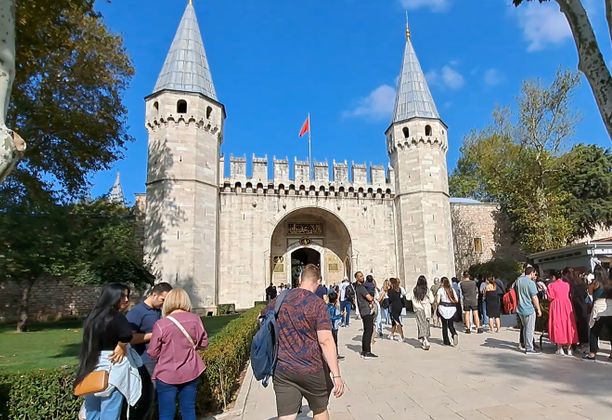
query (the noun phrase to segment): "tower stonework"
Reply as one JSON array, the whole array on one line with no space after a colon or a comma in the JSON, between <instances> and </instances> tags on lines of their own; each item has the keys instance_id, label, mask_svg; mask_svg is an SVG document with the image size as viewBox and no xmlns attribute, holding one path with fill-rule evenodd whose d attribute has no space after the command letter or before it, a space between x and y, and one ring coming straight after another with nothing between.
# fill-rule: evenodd
<instances>
[{"instance_id":1,"label":"tower stonework","mask_svg":"<svg viewBox=\"0 0 612 420\"><path fill-rule=\"evenodd\" d=\"M190 2L186 9L152 94L146 97L146 127L148 131L148 161L145 230L145 254L158 280L186 288L191 296L194 308L205 311L214 310L218 302L217 278L218 272L220 153L225 115L224 107L217 100L193 6Z\"/></svg>"},{"instance_id":2,"label":"tower stonework","mask_svg":"<svg viewBox=\"0 0 612 420\"><path fill-rule=\"evenodd\" d=\"M419 275L425 274L428 278L455 275L454 259L446 157L448 145L447 136L447 128L440 118L407 31L405 50L398 86L393 118L390 126L386 131L388 155L395 174L395 200L398 240L399 274L407 284L414 284Z\"/></svg>"}]
</instances>

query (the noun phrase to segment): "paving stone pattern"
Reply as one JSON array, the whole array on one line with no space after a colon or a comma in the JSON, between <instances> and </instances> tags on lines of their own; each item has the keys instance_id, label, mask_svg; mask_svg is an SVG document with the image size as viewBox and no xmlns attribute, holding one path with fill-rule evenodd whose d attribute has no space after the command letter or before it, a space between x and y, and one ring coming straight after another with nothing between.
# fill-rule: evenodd
<instances>
[{"instance_id":1,"label":"paving stone pattern","mask_svg":"<svg viewBox=\"0 0 612 420\"><path fill-rule=\"evenodd\" d=\"M380 358L373 360L363 360L359 356L362 329L361 321L353 321L349 327L340 329L340 353L347 357L341 364L341 372L349 389L339 400L331 396L330 411L333 420L356 419L514 419L612 419L612 363L608 361L610 343L603 343L597 362L585 362L578 358L555 356L553 346L544 340L544 355L527 356L517 350L518 330L504 327L500 333L466 334L459 332L459 346L455 348L443 346L440 328L432 328L431 350L423 351L416 337L416 323L412 318L405 321L408 342L401 343L385 339L376 341L373 350ZM236 417L246 419L272 419L276 417L275 400L272 386L265 388L248 376L242 391L248 390L244 407ZM305 400L299 418L313 418ZM458 331L462 331L461 324L456 324Z\"/></svg>"}]
</instances>

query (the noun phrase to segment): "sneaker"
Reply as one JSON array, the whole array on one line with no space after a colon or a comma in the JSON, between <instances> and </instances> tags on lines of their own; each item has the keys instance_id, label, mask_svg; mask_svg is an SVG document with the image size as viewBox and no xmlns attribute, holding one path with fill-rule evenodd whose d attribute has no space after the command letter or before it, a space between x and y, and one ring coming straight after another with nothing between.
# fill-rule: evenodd
<instances>
[{"instance_id":1,"label":"sneaker","mask_svg":"<svg viewBox=\"0 0 612 420\"><path fill-rule=\"evenodd\" d=\"M534 350L526 350L525 353L525 355L540 355L541 353L541 352Z\"/></svg>"},{"instance_id":2,"label":"sneaker","mask_svg":"<svg viewBox=\"0 0 612 420\"><path fill-rule=\"evenodd\" d=\"M384 338L383 332L382 331L377 334L379 334L379 338L382 339Z\"/></svg>"},{"instance_id":3,"label":"sneaker","mask_svg":"<svg viewBox=\"0 0 612 420\"><path fill-rule=\"evenodd\" d=\"M362 355L362 358L367 359L371 359L378 358L378 356L377 355L370 352L369 352Z\"/></svg>"},{"instance_id":4,"label":"sneaker","mask_svg":"<svg viewBox=\"0 0 612 420\"><path fill-rule=\"evenodd\" d=\"M587 353L582 356L582 358L583 360L588 361L594 361L596 360L596 356L593 356L588 353Z\"/></svg>"},{"instance_id":5,"label":"sneaker","mask_svg":"<svg viewBox=\"0 0 612 420\"><path fill-rule=\"evenodd\" d=\"M458 335L456 334L454 336L453 334L452 340L452 344L450 344L454 347L458 345Z\"/></svg>"},{"instance_id":6,"label":"sneaker","mask_svg":"<svg viewBox=\"0 0 612 420\"><path fill-rule=\"evenodd\" d=\"M423 339L422 342L422 348L425 350L429 350L430 346L430 345L427 339Z\"/></svg>"},{"instance_id":7,"label":"sneaker","mask_svg":"<svg viewBox=\"0 0 612 420\"><path fill-rule=\"evenodd\" d=\"M483 333L483 329L482 328L478 328L477 331L478 334L482 334Z\"/></svg>"},{"instance_id":8,"label":"sneaker","mask_svg":"<svg viewBox=\"0 0 612 420\"><path fill-rule=\"evenodd\" d=\"M565 356L565 352L561 349L557 349L555 353L555 355L561 356Z\"/></svg>"},{"instance_id":9,"label":"sneaker","mask_svg":"<svg viewBox=\"0 0 612 420\"><path fill-rule=\"evenodd\" d=\"M570 347L567 351L567 354L563 354L567 357L574 357L574 353L572 349Z\"/></svg>"}]
</instances>

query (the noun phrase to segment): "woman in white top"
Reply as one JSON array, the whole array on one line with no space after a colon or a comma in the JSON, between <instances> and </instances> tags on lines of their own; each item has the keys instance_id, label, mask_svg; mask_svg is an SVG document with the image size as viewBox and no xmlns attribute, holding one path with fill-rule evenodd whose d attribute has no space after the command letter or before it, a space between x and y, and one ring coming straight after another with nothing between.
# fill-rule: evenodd
<instances>
[{"instance_id":1,"label":"woman in white top","mask_svg":"<svg viewBox=\"0 0 612 420\"><path fill-rule=\"evenodd\" d=\"M438 291L436 299L438 306L438 313L442 322L442 331L444 344L454 346L458 345L458 336L455 329L453 318L457 310L458 298L448 278L446 277L442 277L441 282L442 286ZM452 343L450 342L448 333L450 329L452 339Z\"/></svg>"},{"instance_id":2,"label":"woman in white top","mask_svg":"<svg viewBox=\"0 0 612 420\"><path fill-rule=\"evenodd\" d=\"M418 338L421 343L424 350L429 350L430 346L429 342L430 334L430 323L432 312L432 305L434 302L434 298L432 293L427 284L426 277L422 275L418 278L416 286L408 295L408 299L412 301L417 323Z\"/></svg>"}]
</instances>

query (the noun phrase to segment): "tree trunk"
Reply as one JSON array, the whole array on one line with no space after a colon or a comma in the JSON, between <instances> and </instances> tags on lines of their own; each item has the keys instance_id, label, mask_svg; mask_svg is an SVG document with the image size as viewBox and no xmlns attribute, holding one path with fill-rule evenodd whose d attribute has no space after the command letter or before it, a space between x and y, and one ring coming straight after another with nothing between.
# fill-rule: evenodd
<instances>
[{"instance_id":1,"label":"tree trunk","mask_svg":"<svg viewBox=\"0 0 612 420\"><path fill-rule=\"evenodd\" d=\"M570 26L576 45L579 59L578 68L586 77L595 97L602 118L608 132L609 137L612 138L612 78L600 50L591 24L584 8L580 0L556 0L560 7L561 12L564 14ZM610 10L606 10L606 16L610 25ZM610 0L606 0L606 7L609 8Z\"/></svg>"},{"instance_id":2,"label":"tree trunk","mask_svg":"<svg viewBox=\"0 0 612 420\"><path fill-rule=\"evenodd\" d=\"M32 280L28 281L22 291L22 295L20 305L20 311L19 320L16 327L16 332L22 332L27 331L29 318L28 313L29 305L29 301L31 293L32 288L36 280Z\"/></svg>"}]
</instances>

